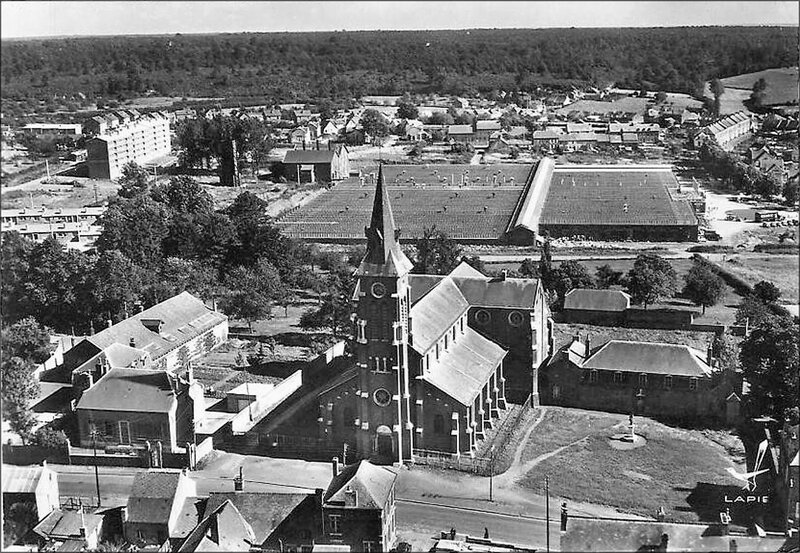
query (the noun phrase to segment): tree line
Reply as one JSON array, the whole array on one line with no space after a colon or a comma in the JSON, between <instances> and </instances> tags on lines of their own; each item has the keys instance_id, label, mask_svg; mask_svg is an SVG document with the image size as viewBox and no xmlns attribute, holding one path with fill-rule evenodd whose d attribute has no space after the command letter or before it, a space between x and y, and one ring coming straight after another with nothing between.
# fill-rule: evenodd
<instances>
[{"instance_id":1,"label":"tree line","mask_svg":"<svg viewBox=\"0 0 800 553\"><path fill-rule=\"evenodd\" d=\"M459 95L488 93L499 90L535 90L543 85L568 87L580 83L603 85L613 81L624 87L699 93L708 79L796 64L797 38L796 27L686 27L676 28L578 29L477 29L466 31L373 31L345 32L93 37L3 41L0 47L4 62L0 71L5 98L20 100L33 97L47 99L57 95L120 98L140 95L149 91L170 96L261 96L283 101L311 101L321 98L352 98L367 94L401 94L405 92L434 92Z\"/></svg>"}]
</instances>

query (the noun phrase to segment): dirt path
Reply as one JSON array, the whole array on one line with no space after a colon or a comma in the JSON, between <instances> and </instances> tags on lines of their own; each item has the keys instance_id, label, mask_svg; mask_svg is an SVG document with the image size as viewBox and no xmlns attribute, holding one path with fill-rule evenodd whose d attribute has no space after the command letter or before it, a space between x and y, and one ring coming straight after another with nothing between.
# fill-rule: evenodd
<instances>
[{"instance_id":1,"label":"dirt path","mask_svg":"<svg viewBox=\"0 0 800 553\"><path fill-rule=\"evenodd\" d=\"M523 454L527 443L531 435L536 428L543 420L547 411L547 407L541 407L539 415L525 433L516 450L511 465L507 471L500 475L495 477L495 481L497 482L499 487L512 487L518 479L525 474L520 472L521 460Z\"/></svg>"}]
</instances>

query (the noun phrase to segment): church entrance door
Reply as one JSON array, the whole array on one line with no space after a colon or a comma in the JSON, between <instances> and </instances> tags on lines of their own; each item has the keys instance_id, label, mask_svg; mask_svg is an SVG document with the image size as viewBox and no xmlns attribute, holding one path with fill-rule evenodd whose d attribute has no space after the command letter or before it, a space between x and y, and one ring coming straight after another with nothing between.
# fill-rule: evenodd
<instances>
[{"instance_id":1,"label":"church entrance door","mask_svg":"<svg viewBox=\"0 0 800 553\"><path fill-rule=\"evenodd\" d=\"M393 458L394 441L391 429L387 426L384 425L377 427L376 448L377 455L389 459Z\"/></svg>"}]
</instances>

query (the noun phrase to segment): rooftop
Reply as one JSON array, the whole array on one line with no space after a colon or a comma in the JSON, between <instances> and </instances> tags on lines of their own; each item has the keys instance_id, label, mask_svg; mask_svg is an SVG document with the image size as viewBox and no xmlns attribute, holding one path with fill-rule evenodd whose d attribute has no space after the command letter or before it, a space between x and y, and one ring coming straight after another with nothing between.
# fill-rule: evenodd
<instances>
[{"instance_id":1,"label":"rooftop","mask_svg":"<svg viewBox=\"0 0 800 553\"><path fill-rule=\"evenodd\" d=\"M23 466L2 464L2 493L35 493L36 489L43 474L47 474L49 477L57 479L57 474L45 467L37 465Z\"/></svg>"},{"instance_id":2,"label":"rooftop","mask_svg":"<svg viewBox=\"0 0 800 553\"><path fill-rule=\"evenodd\" d=\"M140 471L136 473L129 498L127 504L128 520L132 522L147 523L164 523L169 519L181 479L187 477L180 471L174 471L149 469L145 471Z\"/></svg>"},{"instance_id":3,"label":"rooftop","mask_svg":"<svg viewBox=\"0 0 800 553\"><path fill-rule=\"evenodd\" d=\"M324 501L327 505L333 502L342 503L347 507L383 510L389 498L398 475L385 467L374 465L368 461L359 461L359 462L345 467L330 483L324 495Z\"/></svg>"},{"instance_id":4,"label":"rooftop","mask_svg":"<svg viewBox=\"0 0 800 553\"><path fill-rule=\"evenodd\" d=\"M176 400L175 393L170 382L170 375L164 371L158 370L119 368L113 368L103 376L90 388L83 393L77 405L77 409L139 412L154 413L166 413L171 410Z\"/></svg>"},{"instance_id":5,"label":"rooftop","mask_svg":"<svg viewBox=\"0 0 800 553\"><path fill-rule=\"evenodd\" d=\"M249 524L254 532L256 545L264 543L275 529L304 501L314 497L314 493L286 493L264 492L211 492L204 513L211 513L227 502L232 503L241 515Z\"/></svg>"},{"instance_id":6,"label":"rooftop","mask_svg":"<svg viewBox=\"0 0 800 553\"><path fill-rule=\"evenodd\" d=\"M574 289L566 294L564 301L564 309L618 312L624 311L630 307L630 297L627 293L616 290Z\"/></svg>"},{"instance_id":7,"label":"rooftop","mask_svg":"<svg viewBox=\"0 0 800 553\"><path fill-rule=\"evenodd\" d=\"M627 372L658 374L692 377L708 377L711 373L711 369L703 359L705 355L687 346L674 344L615 340L610 340L585 361L582 368L609 370Z\"/></svg>"}]
</instances>

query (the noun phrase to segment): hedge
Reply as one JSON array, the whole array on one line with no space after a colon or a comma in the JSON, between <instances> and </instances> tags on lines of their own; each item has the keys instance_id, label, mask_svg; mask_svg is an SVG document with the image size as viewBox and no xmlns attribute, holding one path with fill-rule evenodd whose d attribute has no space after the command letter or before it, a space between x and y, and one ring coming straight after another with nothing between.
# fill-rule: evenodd
<instances>
[{"instance_id":1,"label":"hedge","mask_svg":"<svg viewBox=\"0 0 800 553\"><path fill-rule=\"evenodd\" d=\"M741 278L698 254L693 254L692 259L701 264L709 268L724 280L724 282L733 288L735 292L741 296L745 297L753 292L753 287Z\"/></svg>"}]
</instances>

